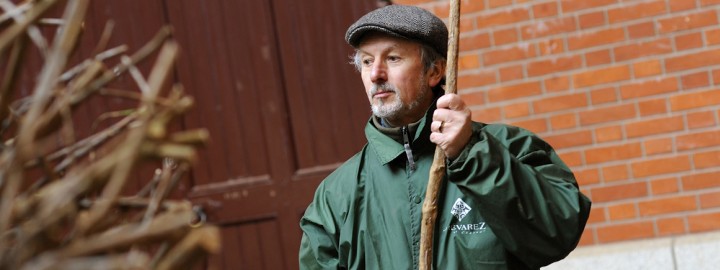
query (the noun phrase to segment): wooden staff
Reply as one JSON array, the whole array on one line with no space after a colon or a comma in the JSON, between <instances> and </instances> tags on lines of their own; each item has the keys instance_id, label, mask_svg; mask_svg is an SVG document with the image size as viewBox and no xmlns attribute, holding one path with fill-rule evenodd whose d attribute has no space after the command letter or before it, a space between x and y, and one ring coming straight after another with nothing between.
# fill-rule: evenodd
<instances>
[{"instance_id":1,"label":"wooden staff","mask_svg":"<svg viewBox=\"0 0 720 270\"><path fill-rule=\"evenodd\" d=\"M432 269L433 251L433 235L435 227L437 212L437 203L438 195L446 167L446 158L443 150L438 145L436 148L433 163L430 169L425 198L422 209L421 237L420 241L419 270L428 270ZM450 0L450 16L448 24L449 33L446 74L446 84L445 93L455 94L457 91L457 69L459 30L460 4L459 0Z\"/></svg>"}]
</instances>

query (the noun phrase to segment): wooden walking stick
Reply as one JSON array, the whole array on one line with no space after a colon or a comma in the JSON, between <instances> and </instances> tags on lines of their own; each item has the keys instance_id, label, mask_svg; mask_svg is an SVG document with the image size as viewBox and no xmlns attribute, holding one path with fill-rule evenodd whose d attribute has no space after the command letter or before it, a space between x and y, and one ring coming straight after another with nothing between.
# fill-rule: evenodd
<instances>
[{"instance_id":1,"label":"wooden walking stick","mask_svg":"<svg viewBox=\"0 0 720 270\"><path fill-rule=\"evenodd\" d=\"M422 209L422 214L419 267L420 270L428 270L432 269L433 252L433 234L435 227L437 212L437 202L440 185L445 174L446 164L446 158L442 149L438 145L436 148L433 163L430 169L425 198ZM449 34L447 57L446 78L446 84L445 93L451 93L453 94L457 92L457 65L459 32L460 0L450 0L450 17L448 22Z\"/></svg>"}]
</instances>

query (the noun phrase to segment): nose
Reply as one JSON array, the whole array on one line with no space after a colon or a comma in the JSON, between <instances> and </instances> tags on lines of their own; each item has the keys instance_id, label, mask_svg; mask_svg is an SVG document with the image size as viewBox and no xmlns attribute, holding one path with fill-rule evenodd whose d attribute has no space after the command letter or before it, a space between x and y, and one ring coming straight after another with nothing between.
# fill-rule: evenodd
<instances>
[{"instance_id":1,"label":"nose","mask_svg":"<svg viewBox=\"0 0 720 270\"><path fill-rule=\"evenodd\" d=\"M387 81L387 72L386 67L383 62L384 61L377 61L373 63L371 71L370 78L373 83L381 83Z\"/></svg>"}]
</instances>

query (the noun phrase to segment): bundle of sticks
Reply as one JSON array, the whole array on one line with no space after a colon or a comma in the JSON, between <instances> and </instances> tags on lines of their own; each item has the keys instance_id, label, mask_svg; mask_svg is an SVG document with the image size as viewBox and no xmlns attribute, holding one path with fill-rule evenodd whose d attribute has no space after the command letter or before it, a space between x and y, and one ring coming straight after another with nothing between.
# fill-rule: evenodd
<instances>
[{"instance_id":1,"label":"bundle of sticks","mask_svg":"<svg viewBox=\"0 0 720 270\"><path fill-rule=\"evenodd\" d=\"M203 211L186 200L169 198L172 192L194 161L196 149L206 142L209 136L204 129L175 131L170 122L190 109L194 101L178 85L167 86L178 51L178 46L171 38L170 28L161 28L154 38L136 52L127 54L127 45L105 49L112 27L106 27L95 53L79 64L69 65L90 0L36 0L15 4L7 0L0 0L0 69L2 78L0 82L0 145L0 269L186 269L219 250L219 229L204 223ZM108 126L82 138L77 138L73 112L93 96L109 96L132 100L137 105L120 112L109 112L103 116L115 116ZM30 75L35 78L29 94L18 91L27 47L33 47L42 54L43 66ZM62 18L53 20L59 25L52 41L48 41L38 29L47 18L42 18L57 2L64 3ZM148 175L145 186L135 194L126 194L128 181L142 164L158 164L154 174ZM111 89L107 86L120 76L130 77L138 85L135 91ZM156 58L151 71L145 77L136 64L152 56ZM120 60L113 66L107 66L108 59Z\"/></svg>"}]
</instances>

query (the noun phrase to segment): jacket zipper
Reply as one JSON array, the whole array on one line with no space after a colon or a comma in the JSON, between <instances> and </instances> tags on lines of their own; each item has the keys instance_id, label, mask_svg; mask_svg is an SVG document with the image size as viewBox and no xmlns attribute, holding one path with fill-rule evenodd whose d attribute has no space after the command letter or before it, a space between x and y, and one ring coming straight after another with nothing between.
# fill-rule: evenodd
<instances>
[{"instance_id":1,"label":"jacket zipper","mask_svg":"<svg viewBox=\"0 0 720 270\"><path fill-rule=\"evenodd\" d=\"M408 133L406 125L405 127L404 125L401 129L403 137L404 147L405 152L407 157L409 167L411 171L414 171L416 167L413 156L411 147L410 146L410 142Z\"/></svg>"}]
</instances>

